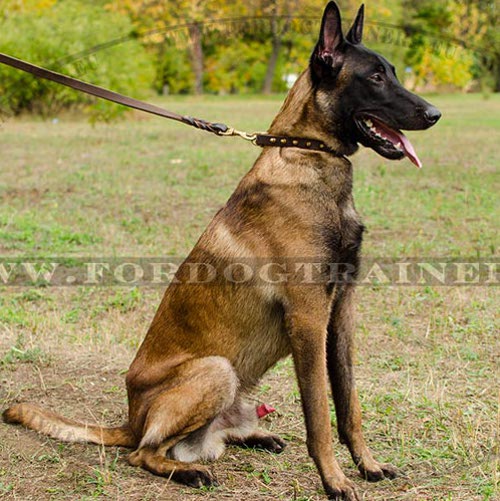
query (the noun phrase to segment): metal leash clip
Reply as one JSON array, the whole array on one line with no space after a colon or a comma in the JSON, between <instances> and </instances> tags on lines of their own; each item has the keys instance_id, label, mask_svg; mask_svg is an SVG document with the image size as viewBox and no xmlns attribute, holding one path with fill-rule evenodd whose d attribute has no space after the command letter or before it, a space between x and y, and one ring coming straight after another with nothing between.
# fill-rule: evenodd
<instances>
[{"instance_id":1,"label":"metal leash clip","mask_svg":"<svg viewBox=\"0 0 500 501\"><path fill-rule=\"evenodd\" d=\"M250 134L246 132L237 130L231 127L224 132L219 132L218 135L223 136L238 136L244 139L253 143L253 144L257 144L255 142L257 138L257 133L254 133Z\"/></svg>"}]
</instances>

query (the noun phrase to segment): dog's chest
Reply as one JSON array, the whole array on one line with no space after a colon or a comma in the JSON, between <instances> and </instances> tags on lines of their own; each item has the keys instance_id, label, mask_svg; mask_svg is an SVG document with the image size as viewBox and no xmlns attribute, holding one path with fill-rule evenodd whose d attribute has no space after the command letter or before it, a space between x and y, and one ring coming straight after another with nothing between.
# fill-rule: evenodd
<instances>
[{"instance_id":1,"label":"dog's chest","mask_svg":"<svg viewBox=\"0 0 500 501\"><path fill-rule=\"evenodd\" d=\"M343 204L337 206L335 211L326 215L322 233L323 243L329 259L334 262L340 262L357 264L358 257L362 242L364 226L359 215L355 208L351 197Z\"/></svg>"}]
</instances>

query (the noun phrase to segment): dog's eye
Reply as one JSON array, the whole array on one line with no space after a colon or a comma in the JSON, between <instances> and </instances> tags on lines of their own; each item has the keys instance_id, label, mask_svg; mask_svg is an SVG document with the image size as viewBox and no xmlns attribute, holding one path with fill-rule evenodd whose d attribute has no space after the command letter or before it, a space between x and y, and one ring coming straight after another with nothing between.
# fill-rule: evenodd
<instances>
[{"instance_id":1,"label":"dog's eye","mask_svg":"<svg viewBox=\"0 0 500 501\"><path fill-rule=\"evenodd\" d=\"M377 83L381 83L383 80L383 78L381 74L379 73L375 73L369 77L369 79Z\"/></svg>"}]
</instances>

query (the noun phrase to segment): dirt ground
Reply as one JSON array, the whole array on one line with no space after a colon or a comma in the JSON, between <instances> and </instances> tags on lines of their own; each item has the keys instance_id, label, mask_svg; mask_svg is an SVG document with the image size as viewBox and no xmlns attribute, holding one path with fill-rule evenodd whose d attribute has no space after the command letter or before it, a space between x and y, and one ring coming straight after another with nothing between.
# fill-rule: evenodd
<instances>
[{"instance_id":1,"label":"dirt ground","mask_svg":"<svg viewBox=\"0 0 500 501\"><path fill-rule=\"evenodd\" d=\"M463 337L456 339L446 331L439 335L432 334L435 308L454 316L453 309L481 300L484 292L476 288L442 296L427 318L422 314L422 304L413 305L396 291L387 291L382 295L376 291L364 289L357 294L367 301L359 306L363 316L358 343L358 382L364 409L366 436L380 460L394 462L405 474L399 479L372 484L359 477L344 446L335 447L342 466L363 493L363 500L471 500L493 499L487 490L494 477L498 459L496 455L498 425L494 413L497 390L495 347L469 339L463 348ZM286 450L280 455L229 447L222 459L212 465L221 486L215 489L201 491L189 489L129 466L126 460L127 450L78 444L63 444L18 427L0 424L0 497L17 500L110 498L115 499L232 499L265 500L278 499L323 500L319 478L307 454L303 421L291 360L286 359L264 379L255 397L256 402L267 402L278 409L264 420L262 425L280 434L289 442ZM42 351L35 350L32 337L15 357L16 334L12 331L1 337L0 353L5 353L1 370L0 406L18 401L36 402L69 417L95 423L120 424L126 420L126 397L124 389L124 374L135 350L134 346L114 345L107 342L67 344L48 335ZM158 290L143 298L146 304L124 314L113 312L101 327L112 332L131 324L138 325L154 306ZM410 322L411 336L386 328L376 311L384 308L394 311L405 311ZM462 312L461 325L466 328L471 323ZM88 305L104 300L99 294ZM368 336L367 325L374 331Z\"/></svg>"}]
</instances>

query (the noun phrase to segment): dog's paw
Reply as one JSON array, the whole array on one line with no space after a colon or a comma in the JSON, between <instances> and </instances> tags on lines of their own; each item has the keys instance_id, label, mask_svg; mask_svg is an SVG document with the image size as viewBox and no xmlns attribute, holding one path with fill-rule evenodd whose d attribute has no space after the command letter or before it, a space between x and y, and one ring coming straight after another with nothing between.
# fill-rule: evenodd
<instances>
[{"instance_id":1,"label":"dog's paw","mask_svg":"<svg viewBox=\"0 0 500 501\"><path fill-rule=\"evenodd\" d=\"M185 485L196 488L207 487L214 487L218 486L216 479L212 473L208 470L203 468L194 468L190 469L183 469L175 470L172 474L172 480Z\"/></svg>"},{"instance_id":2,"label":"dog's paw","mask_svg":"<svg viewBox=\"0 0 500 501\"><path fill-rule=\"evenodd\" d=\"M401 475L401 473L398 468L389 463L385 463L383 464L379 464L379 465L382 470L386 479L393 479Z\"/></svg>"},{"instance_id":3,"label":"dog's paw","mask_svg":"<svg viewBox=\"0 0 500 501\"><path fill-rule=\"evenodd\" d=\"M400 475L399 470L394 466L388 463L376 463L376 465L369 468L366 468L361 465L359 466L359 470L363 478L367 480L372 482L376 482L385 479L393 479Z\"/></svg>"},{"instance_id":4,"label":"dog's paw","mask_svg":"<svg viewBox=\"0 0 500 501\"><path fill-rule=\"evenodd\" d=\"M281 453L285 448L287 444L283 439L277 435L266 435L261 437L257 437L251 446L259 449L269 451L275 453Z\"/></svg>"},{"instance_id":5,"label":"dog's paw","mask_svg":"<svg viewBox=\"0 0 500 501\"><path fill-rule=\"evenodd\" d=\"M334 486L325 487L325 489L328 499L334 501L361 501L361 498L356 489L353 483L350 480L346 479L340 484L337 484Z\"/></svg>"},{"instance_id":6,"label":"dog's paw","mask_svg":"<svg viewBox=\"0 0 500 501\"><path fill-rule=\"evenodd\" d=\"M255 434L240 440L232 441L232 444L250 448L254 448L271 452L276 453L281 453L285 448L287 444L282 438L277 435L264 433L257 433Z\"/></svg>"}]
</instances>

